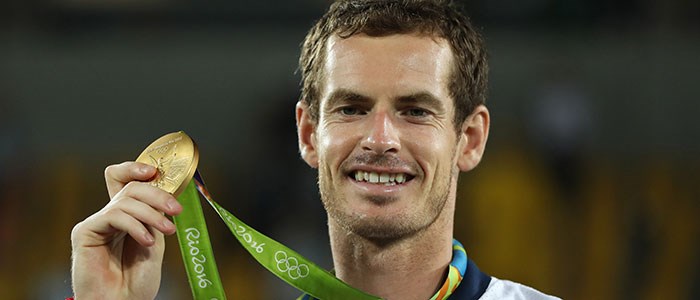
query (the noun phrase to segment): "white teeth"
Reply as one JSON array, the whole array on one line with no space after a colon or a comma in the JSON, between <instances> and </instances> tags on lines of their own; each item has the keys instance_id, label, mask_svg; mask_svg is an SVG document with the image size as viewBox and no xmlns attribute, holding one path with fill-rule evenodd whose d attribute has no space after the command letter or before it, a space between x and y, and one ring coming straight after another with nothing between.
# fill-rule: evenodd
<instances>
[{"instance_id":1,"label":"white teeth","mask_svg":"<svg viewBox=\"0 0 700 300\"><path fill-rule=\"evenodd\" d=\"M385 183L389 182L390 176L389 174L385 173L381 173L379 177L379 182L381 183Z\"/></svg>"},{"instance_id":2,"label":"white teeth","mask_svg":"<svg viewBox=\"0 0 700 300\"><path fill-rule=\"evenodd\" d=\"M377 183L379 181L378 174L373 172L372 171L369 175L369 182L372 183Z\"/></svg>"},{"instance_id":3,"label":"white teeth","mask_svg":"<svg viewBox=\"0 0 700 300\"><path fill-rule=\"evenodd\" d=\"M354 171L354 178L356 181L373 183L378 184L391 185L400 184L406 182L407 176L402 173L380 173L374 172Z\"/></svg>"}]
</instances>

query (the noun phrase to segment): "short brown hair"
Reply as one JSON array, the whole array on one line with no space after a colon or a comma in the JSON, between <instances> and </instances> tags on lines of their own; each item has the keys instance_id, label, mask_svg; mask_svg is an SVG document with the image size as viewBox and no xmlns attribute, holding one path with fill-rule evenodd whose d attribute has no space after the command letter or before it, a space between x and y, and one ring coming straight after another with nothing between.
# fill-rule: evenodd
<instances>
[{"instance_id":1,"label":"short brown hair","mask_svg":"<svg viewBox=\"0 0 700 300\"><path fill-rule=\"evenodd\" d=\"M448 87L450 95L454 99L455 113L454 123L458 130L462 123L477 106L485 102L487 86L488 67L485 50L481 36L473 27L466 16L450 0L339 0L333 3L326 14L310 29L303 43L299 64L301 75L301 99L308 106L312 120L318 120L319 103L326 46L328 39L334 34L341 38L345 38L361 33L371 36L383 36L416 33L445 39L451 47L455 62L451 73Z\"/></svg>"}]
</instances>

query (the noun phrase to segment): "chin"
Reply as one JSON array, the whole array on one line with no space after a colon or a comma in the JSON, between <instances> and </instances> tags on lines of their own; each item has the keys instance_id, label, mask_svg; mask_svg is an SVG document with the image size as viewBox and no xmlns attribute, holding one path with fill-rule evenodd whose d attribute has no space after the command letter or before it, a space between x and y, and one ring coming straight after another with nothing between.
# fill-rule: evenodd
<instances>
[{"instance_id":1,"label":"chin","mask_svg":"<svg viewBox=\"0 0 700 300\"><path fill-rule=\"evenodd\" d=\"M351 233L363 238L374 241L392 241L399 240L412 235L421 230L405 222L400 218L373 217L371 218L357 219L354 221L347 224Z\"/></svg>"},{"instance_id":2,"label":"chin","mask_svg":"<svg viewBox=\"0 0 700 300\"><path fill-rule=\"evenodd\" d=\"M417 216L399 210L384 206L380 207L376 207L360 210L354 210L350 213L346 212L333 216L340 225L348 232L369 240L376 241L384 241L399 240L412 235L430 225L433 220L425 220Z\"/></svg>"}]
</instances>

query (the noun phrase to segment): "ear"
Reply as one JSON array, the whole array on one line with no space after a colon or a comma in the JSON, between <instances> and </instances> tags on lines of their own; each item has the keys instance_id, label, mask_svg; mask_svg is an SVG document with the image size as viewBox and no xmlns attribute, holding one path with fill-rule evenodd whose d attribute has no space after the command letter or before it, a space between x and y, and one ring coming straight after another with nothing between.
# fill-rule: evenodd
<instances>
[{"instance_id":1,"label":"ear","mask_svg":"<svg viewBox=\"0 0 700 300\"><path fill-rule=\"evenodd\" d=\"M315 139L316 122L311 117L308 106L301 101L296 103L296 122L297 128L299 149L301 157L307 164L313 168L318 168L318 158L316 150L316 137Z\"/></svg>"},{"instance_id":2,"label":"ear","mask_svg":"<svg viewBox=\"0 0 700 300\"><path fill-rule=\"evenodd\" d=\"M461 171L466 172L475 168L480 162L484 152L488 137L490 121L490 117L488 109L483 105L479 105L465 121L463 122L460 134L461 138L459 145L460 145L457 161L458 166Z\"/></svg>"}]
</instances>

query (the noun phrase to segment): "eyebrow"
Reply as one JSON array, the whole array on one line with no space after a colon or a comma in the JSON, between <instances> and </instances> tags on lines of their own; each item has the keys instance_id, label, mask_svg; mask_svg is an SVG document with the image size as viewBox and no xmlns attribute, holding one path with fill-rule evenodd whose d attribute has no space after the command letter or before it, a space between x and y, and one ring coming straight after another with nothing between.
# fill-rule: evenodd
<instances>
[{"instance_id":1,"label":"eyebrow","mask_svg":"<svg viewBox=\"0 0 700 300\"><path fill-rule=\"evenodd\" d=\"M371 101L371 98L349 90L347 89L339 89L334 91L328 96L327 107L332 108L336 106L340 103L366 103Z\"/></svg>"},{"instance_id":2,"label":"eyebrow","mask_svg":"<svg viewBox=\"0 0 700 300\"><path fill-rule=\"evenodd\" d=\"M436 111L436 113L440 114L444 113L445 109L443 102L429 92L418 92L413 94L401 96L395 98L400 105L424 105ZM358 104L372 102L371 97L360 94L347 89L341 89L334 90L328 97L327 104L328 109L334 107L340 103L353 103Z\"/></svg>"},{"instance_id":3,"label":"eyebrow","mask_svg":"<svg viewBox=\"0 0 700 300\"><path fill-rule=\"evenodd\" d=\"M414 105L421 104L433 109L437 114L443 114L445 111L444 103L432 94L428 92L419 92L414 94L403 96L398 97L397 99L400 104L407 105Z\"/></svg>"},{"instance_id":4,"label":"eyebrow","mask_svg":"<svg viewBox=\"0 0 700 300\"><path fill-rule=\"evenodd\" d=\"M337 89L331 93L328 97L328 106L333 107L336 103L341 101L350 102L366 102L370 100L370 97L365 96L352 91L347 89Z\"/></svg>"}]
</instances>

